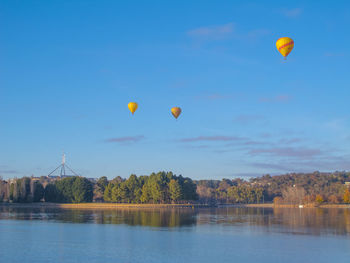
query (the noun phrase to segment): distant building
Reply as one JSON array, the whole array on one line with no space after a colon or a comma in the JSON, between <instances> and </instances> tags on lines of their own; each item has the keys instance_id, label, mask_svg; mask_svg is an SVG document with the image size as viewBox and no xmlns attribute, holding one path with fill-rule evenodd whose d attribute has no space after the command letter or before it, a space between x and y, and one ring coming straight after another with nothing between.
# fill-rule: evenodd
<instances>
[{"instance_id":1,"label":"distant building","mask_svg":"<svg viewBox=\"0 0 350 263\"><path fill-rule=\"evenodd\" d=\"M40 181L40 177L37 177L31 176L31 180L34 181Z\"/></svg>"},{"instance_id":2,"label":"distant building","mask_svg":"<svg viewBox=\"0 0 350 263\"><path fill-rule=\"evenodd\" d=\"M10 178L7 180L8 184L14 184L16 182L17 178Z\"/></svg>"},{"instance_id":3,"label":"distant building","mask_svg":"<svg viewBox=\"0 0 350 263\"><path fill-rule=\"evenodd\" d=\"M46 177L50 180L56 180L62 178L59 176L53 176L51 175L50 177L50 175Z\"/></svg>"},{"instance_id":4,"label":"distant building","mask_svg":"<svg viewBox=\"0 0 350 263\"><path fill-rule=\"evenodd\" d=\"M46 177L52 180L56 180L64 178L76 176L80 176L71 169L66 163L66 157L64 153L62 156L62 160L61 164L57 167L50 173ZM54 175L55 172L59 172L59 174L58 175ZM67 174L66 171L66 170L71 173L72 174Z\"/></svg>"}]
</instances>

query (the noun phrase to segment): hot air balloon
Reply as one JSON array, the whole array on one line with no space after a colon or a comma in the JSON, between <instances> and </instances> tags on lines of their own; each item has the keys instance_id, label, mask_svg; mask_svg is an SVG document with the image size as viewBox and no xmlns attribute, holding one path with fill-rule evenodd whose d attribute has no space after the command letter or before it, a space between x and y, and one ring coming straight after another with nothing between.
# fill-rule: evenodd
<instances>
[{"instance_id":1,"label":"hot air balloon","mask_svg":"<svg viewBox=\"0 0 350 263\"><path fill-rule=\"evenodd\" d=\"M294 46L294 42L291 38L287 37L283 37L279 39L278 39L276 43L276 46L278 50L284 57L286 59L289 54L292 50Z\"/></svg>"},{"instance_id":2,"label":"hot air balloon","mask_svg":"<svg viewBox=\"0 0 350 263\"><path fill-rule=\"evenodd\" d=\"M173 107L172 109L171 107L171 112L173 116L177 119L181 113L181 108L179 107Z\"/></svg>"},{"instance_id":3,"label":"hot air balloon","mask_svg":"<svg viewBox=\"0 0 350 263\"><path fill-rule=\"evenodd\" d=\"M128 107L131 113L134 114L134 113L137 109L138 108L138 104L135 102L130 102L129 104L128 102Z\"/></svg>"}]
</instances>

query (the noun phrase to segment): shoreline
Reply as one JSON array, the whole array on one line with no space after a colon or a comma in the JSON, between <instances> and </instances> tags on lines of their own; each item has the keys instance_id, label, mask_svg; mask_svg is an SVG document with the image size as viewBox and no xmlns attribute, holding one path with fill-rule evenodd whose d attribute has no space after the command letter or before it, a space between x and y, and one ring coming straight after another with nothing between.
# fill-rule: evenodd
<instances>
[{"instance_id":1,"label":"shoreline","mask_svg":"<svg viewBox=\"0 0 350 263\"><path fill-rule=\"evenodd\" d=\"M302 207L299 207L299 205L291 204L284 204L276 205L272 203L266 203L264 204L233 204L232 207L242 207L261 208L335 208L350 209L350 204L324 204L318 205L310 204L302 205Z\"/></svg>"},{"instance_id":2,"label":"shoreline","mask_svg":"<svg viewBox=\"0 0 350 263\"><path fill-rule=\"evenodd\" d=\"M113 203L80 203L76 204L72 203L0 203L0 207L23 208L48 208L71 209L102 209L100 210L109 209L158 209L181 208L192 208L190 209L199 208L208 208L212 206L200 204L135 204Z\"/></svg>"},{"instance_id":3,"label":"shoreline","mask_svg":"<svg viewBox=\"0 0 350 263\"><path fill-rule=\"evenodd\" d=\"M0 203L0 207L21 208L48 208L71 209L102 209L100 210L109 209L158 209L189 208L193 209L198 208L259 208L323 208L333 208L350 209L350 204L334 204L310 205L304 205L303 207L299 207L299 205L288 204L274 205L273 203L255 204L224 204L220 205L198 204L137 204L115 203L80 203L76 204L72 203Z\"/></svg>"}]
</instances>

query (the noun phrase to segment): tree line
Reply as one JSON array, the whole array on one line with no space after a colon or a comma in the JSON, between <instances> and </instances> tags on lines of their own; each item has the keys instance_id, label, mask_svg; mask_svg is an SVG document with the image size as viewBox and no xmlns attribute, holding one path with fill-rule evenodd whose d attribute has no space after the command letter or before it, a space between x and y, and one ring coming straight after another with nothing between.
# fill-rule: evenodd
<instances>
[{"instance_id":1,"label":"tree line","mask_svg":"<svg viewBox=\"0 0 350 263\"><path fill-rule=\"evenodd\" d=\"M126 180L122 180L121 178L117 178L108 183L105 178L101 178L97 183L103 193L103 200L107 202L126 203L173 203L184 202L192 200L197 200L196 186L190 178L185 178L181 176L177 176L170 172L160 172L158 173L153 173L149 176L143 176L137 177L136 175L132 175Z\"/></svg>"},{"instance_id":2,"label":"tree line","mask_svg":"<svg viewBox=\"0 0 350 263\"><path fill-rule=\"evenodd\" d=\"M4 181L0 177L0 202L7 201L27 203L32 202L39 202L43 198L44 194L44 187L39 181L35 181L28 177L24 177L19 179L14 180L14 182L10 184Z\"/></svg>"},{"instance_id":3,"label":"tree line","mask_svg":"<svg viewBox=\"0 0 350 263\"><path fill-rule=\"evenodd\" d=\"M314 172L312 173L292 173L274 176L268 175L250 178L249 180L244 180L240 178L231 180L227 179L220 180L202 180L196 181L199 200L204 203L250 203L273 202L277 204L315 204L328 203L333 204L346 203L350 203L350 172L342 172L326 173ZM348 185L344 184L348 181Z\"/></svg>"},{"instance_id":4,"label":"tree line","mask_svg":"<svg viewBox=\"0 0 350 263\"><path fill-rule=\"evenodd\" d=\"M128 203L151 203L155 204L174 203L180 203L198 200L196 189L196 184L189 178L174 175L172 172L153 173L148 176L141 176L131 175L128 179L124 179L119 176L109 181L106 176L99 178L96 182L88 180L87 178L77 176L61 178L51 182L45 177L41 177L39 181L37 178L24 177L19 179L14 179L9 182L4 181L0 179L0 202L14 202L23 203L45 201L45 202L68 203L99 202Z\"/></svg>"},{"instance_id":5,"label":"tree line","mask_svg":"<svg viewBox=\"0 0 350 263\"><path fill-rule=\"evenodd\" d=\"M196 181L197 187L197 192L199 196L199 200L203 203L220 203L224 204L235 203L260 203L264 201L264 188L260 186L253 185L241 179L230 180L228 179L224 179L220 181L214 180L204 180Z\"/></svg>"},{"instance_id":6,"label":"tree line","mask_svg":"<svg viewBox=\"0 0 350 263\"><path fill-rule=\"evenodd\" d=\"M94 182L86 178L75 176L53 180L46 177L35 178L27 177L5 181L0 178L0 202L40 202L38 201L65 203L100 202L127 203L177 203L196 202L208 204L260 203L265 202L274 202L278 204L290 204L329 203L333 204L344 203L350 203L350 189L345 183L350 181L350 173L345 172L323 173L316 172L312 173L296 173L272 176L266 175L245 180L240 178L216 180L200 180L194 181L189 178L175 175L171 172L161 172L143 176L132 175L127 179L119 177L110 180L103 176Z\"/></svg>"}]
</instances>

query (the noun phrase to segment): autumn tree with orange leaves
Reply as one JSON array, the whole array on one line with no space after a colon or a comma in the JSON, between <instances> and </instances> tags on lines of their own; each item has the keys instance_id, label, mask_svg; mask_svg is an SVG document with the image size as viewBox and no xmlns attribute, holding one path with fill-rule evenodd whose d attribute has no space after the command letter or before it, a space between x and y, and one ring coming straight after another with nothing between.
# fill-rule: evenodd
<instances>
[{"instance_id":1,"label":"autumn tree with orange leaves","mask_svg":"<svg viewBox=\"0 0 350 263\"><path fill-rule=\"evenodd\" d=\"M345 191L344 195L343 196L343 201L346 203L350 203L350 192L348 187Z\"/></svg>"}]
</instances>

